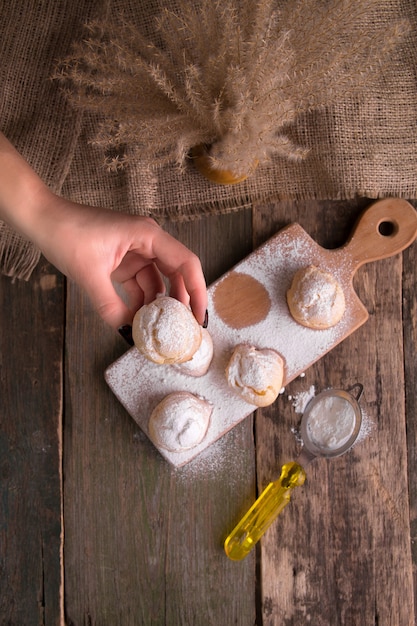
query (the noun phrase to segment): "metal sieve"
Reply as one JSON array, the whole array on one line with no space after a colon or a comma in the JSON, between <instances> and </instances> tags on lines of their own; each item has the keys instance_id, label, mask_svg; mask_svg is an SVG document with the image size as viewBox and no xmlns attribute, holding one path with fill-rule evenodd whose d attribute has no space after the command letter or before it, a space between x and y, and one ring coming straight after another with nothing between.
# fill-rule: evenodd
<instances>
[{"instance_id":1,"label":"metal sieve","mask_svg":"<svg viewBox=\"0 0 417 626\"><path fill-rule=\"evenodd\" d=\"M356 441L360 433L362 422L362 412L359 405L359 400L363 391L363 386L358 383L346 391L341 389L329 389L322 392L310 400L304 411L300 427L300 434L303 445L314 457L319 456L329 458L340 456L350 449ZM330 435L333 427L333 435L332 441L318 437L312 424L315 417L317 422L322 421L330 426L327 431ZM348 417L343 425L345 430L340 431L340 422L344 416ZM332 412L333 421L325 421Z\"/></svg>"}]
</instances>

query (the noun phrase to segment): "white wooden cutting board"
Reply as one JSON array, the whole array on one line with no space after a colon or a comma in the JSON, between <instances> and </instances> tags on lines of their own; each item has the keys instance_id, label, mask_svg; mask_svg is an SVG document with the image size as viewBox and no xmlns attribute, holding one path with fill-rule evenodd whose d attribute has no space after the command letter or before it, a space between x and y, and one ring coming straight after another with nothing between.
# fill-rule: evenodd
<instances>
[{"instance_id":1,"label":"white wooden cutting board","mask_svg":"<svg viewBox=\"0 0 417 626\"><path fill-rule=\"evenodd\" d=\"M408 201L397 199L384 199L374 203L361 216L350 238L344 246L335 250L326 250L313 241L298 224L288 225L209 287L209 329L214 345L214 356L209 371L203 377L197 378L180 373L171 365L157 365L144 358L136 348L132 348L106 369L105 378L112 391L144 432L148 435L148 419L153 409L169 392L185 390L203 397L213 404L213 412L205 439L197 447L178 453L158 449L167 461L177 467L188 463L257 408L240 399L228 386L224 374L226 365L233 349L239 343L246 342L261 348L271 348L280 353L285 362L284 386L299 375L367 320L368 313L353 289L353 277L357 269L365 263L388 257L400 252L410 245L417 236L417 213ZM299 325L290 315L286 301L286 294L296 270L311 264L315 265L333 274L342 286L346 301L346 310L342 319L335 327L325 330L314 330Z\"/></svg>"}]
</instances>

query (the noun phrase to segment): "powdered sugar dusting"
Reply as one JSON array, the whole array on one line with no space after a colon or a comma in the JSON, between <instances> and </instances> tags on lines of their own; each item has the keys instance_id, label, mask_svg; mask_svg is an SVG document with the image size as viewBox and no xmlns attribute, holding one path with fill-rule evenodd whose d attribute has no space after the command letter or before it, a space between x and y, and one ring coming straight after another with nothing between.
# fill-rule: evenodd
<instances>
[{"instance_id":1,"label":"powdered sugar dusting","mask_svg":"<svg viewBox=\"0 0 417 626\"><path fill-rule=\"evenodd\" d=\"M315 395L315 388L313 384L307 391L298 392L298 393L291 397L292 403L294 408L296 412L300 414L304 413L306 407L309 402Z\"/></svg>"},{"instance_id":2,"label":"powdered sugar dusting","mask_svg":"<svg viewBox=\"0 0 417 626\"><path fill-rule=\"evenodd\" d=\"M371 419L365 409L361 406L362 417L362 421L360 431L354 445L356 445L364 440L371 435L375 427L375 423Z\"/></svg>"},{"instance_id":3,"label":"powdered sugar dusting","mask_svg":"<svg viewBox=\"0 0 417 626\"><path fill-rule=\"evenodd\" d=\"M192 483L203 476L205 479L212 478L219 476L224 480L225 471L227 473L229 482L234 477L240 480L242 475L239 471L239 466L242 472L246 472L247 455L240 445L231 436L221 438L208 447L189 463L176 469L177 477L186 483L188 482Z\"/></svg>"}]
</instances>

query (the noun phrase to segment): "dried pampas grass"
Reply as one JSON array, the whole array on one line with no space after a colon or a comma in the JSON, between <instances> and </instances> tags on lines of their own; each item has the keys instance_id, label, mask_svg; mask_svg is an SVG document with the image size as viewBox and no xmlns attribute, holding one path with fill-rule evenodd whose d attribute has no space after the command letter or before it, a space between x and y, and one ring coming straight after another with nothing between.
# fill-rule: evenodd
<instances>
[{"instance_id":1,"label":"dried pampas grass","mask_svg":"<svg viewBox=\"0 0 417 626\"><path fill-rule=\"evenodd\" d=\"M289 0L281 2L270 0L245 1L233 0L178 0L176 11L164 8L157 20L158 44L149 40L123 18L88 23L86 40L74 45L72 54L61 63L56 75L62 82L71 101L81 109L99 112L104 117L94 141L108 153L118 151L117 156L107 157L110 168L117 169L129 162L122 146L131 145L139 148L142 156L158 166L174 162L183 167L192 148L203 144L209 147L210 162L213 169L228 170L238 177L250 171L256 161L263 162L273 155L296 160L305 158L308 149L294 144L288 136L288 128L300 114L331 105L347 96L364 93L389 61L390 53L409 28L401 18L384 30L375 28L373 14L381 8L380 0Z\"/></svg>"}]
</instances>

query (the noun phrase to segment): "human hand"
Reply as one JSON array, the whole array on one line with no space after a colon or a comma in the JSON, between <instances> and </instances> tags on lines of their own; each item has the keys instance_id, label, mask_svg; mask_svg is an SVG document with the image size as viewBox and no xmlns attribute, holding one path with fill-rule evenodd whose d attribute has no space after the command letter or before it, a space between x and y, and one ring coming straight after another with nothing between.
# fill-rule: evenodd
<instances>
[{"instance_id":1,"label":"human hand","mask_svg":"<svg viewBox=\"0 0 417 626\"><path fill-rule=\"evenodd\" d=\"M159 227L154 220L95 207L81 205L62 198L52 193L4 135L0 131L0 217L39 248L47 259L68 277L76 282L85 290L101 317L115 328L130 324L137 309L153 300L158 294L165 291L164 276L169 280L171 296L190 306L198 322L203 324L207 308L207 292L200 261L197 256ZM127 305L116 292L112 282L121 283L127 297Z\"/></svg>"},{"instance_id":2,"label":"human hand","mask_svg":"<svg viewBox=\"0 0 417 626\"><path fill-rule=\"evenodd\" d=\"M135 312L144 304L151 302L160 293L165 293L164 276L168 279L170 286L169 292L171 296L190 306L198 322L204 324L207 305L207 295L204 277L198 257L182 244L166 232L151 218L135 216L105 209L81 205L68 201L49 192L42 211L41 227L33 238L47 259L68 277L73 280L85 290L101 317L115 329L131 323ZM113 282L121 285L127 297L127 305L116 292Z\"/></svg>"}]
</instances>

